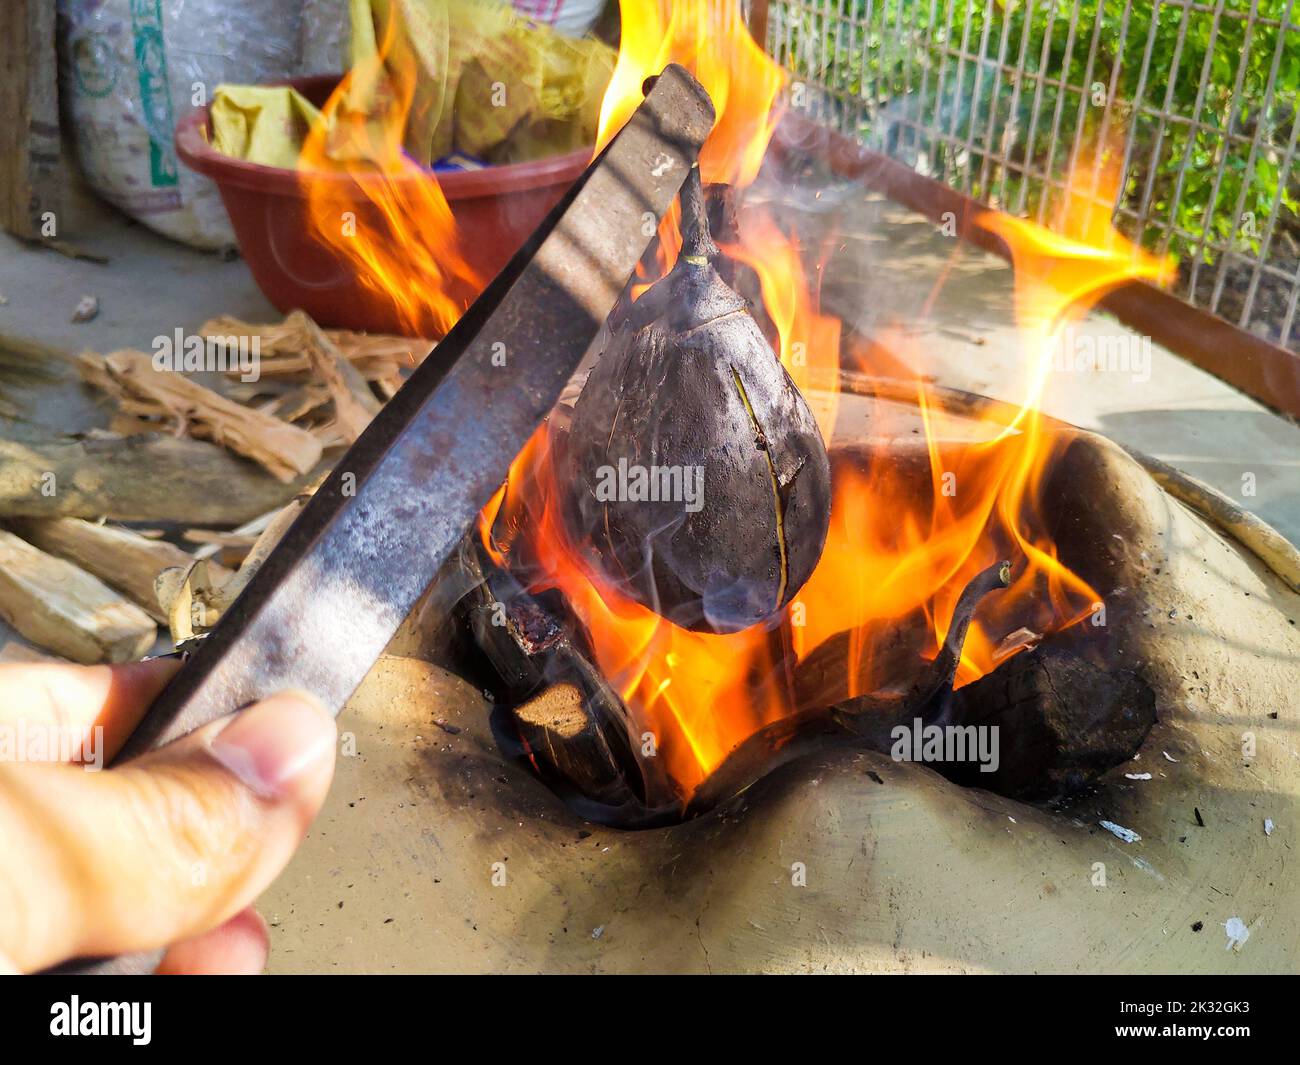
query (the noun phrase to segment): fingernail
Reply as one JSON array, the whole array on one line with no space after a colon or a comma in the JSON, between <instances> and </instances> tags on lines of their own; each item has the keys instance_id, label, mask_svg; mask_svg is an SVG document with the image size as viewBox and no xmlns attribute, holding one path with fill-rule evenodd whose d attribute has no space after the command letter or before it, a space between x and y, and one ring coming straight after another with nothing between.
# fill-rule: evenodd
<instances>
[{"instance_id":1,"label":"fingernail","mask_svg":"<svg viewBox=\"0 0 1300 1065\"><path fill-rule=\"evenodd\" d=\"M315 697L303 691L286 691L271 697L241 712L208 742L213 757L252 790L264 798L282 797L295 781L331 756L336 737L335 722Z\"/></svg>"}]
</instances>

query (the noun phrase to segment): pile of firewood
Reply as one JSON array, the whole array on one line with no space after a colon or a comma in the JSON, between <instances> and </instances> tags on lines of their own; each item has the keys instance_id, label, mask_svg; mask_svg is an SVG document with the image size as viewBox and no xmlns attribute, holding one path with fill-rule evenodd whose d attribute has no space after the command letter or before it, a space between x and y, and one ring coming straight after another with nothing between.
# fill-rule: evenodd
<instances>
[{"instance_id":1,"label":"pile of firewood","mask_svg":"<svg viewBox=\"0 0 1300 1065\"><path fill-rule=\"evenodd\" d=\"M279 323L260 326L225 317L211 320L200 329L210 351L229 343L258 343L257 375L248 381L235 368L209 386L184 373L156 369L153 357L141 351L85 352L76 360L82 380L116 403L109 430L37 445L0 439L0 616L32 643L66 659L84 663L129 661L153 649L162 624L179 647L211 628L294 518L330 466L330 452L352 443L433 345L424 341L323 329L298 310Z\"/></svg>"}]
</instances>

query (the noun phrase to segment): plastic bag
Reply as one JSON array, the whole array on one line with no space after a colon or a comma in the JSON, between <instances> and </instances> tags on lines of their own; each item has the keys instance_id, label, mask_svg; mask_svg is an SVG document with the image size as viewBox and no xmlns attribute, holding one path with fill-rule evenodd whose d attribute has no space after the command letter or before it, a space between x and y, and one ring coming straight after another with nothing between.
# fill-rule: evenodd
<instances>
[{"instance_id":1,"label":"plastic bag","mask_svg":"<svg viewBox=\"0 0 1300 1065\"><path fill-rule=\"evenodd\" d=\"M381 73L394 83L415 86L405 133L405 149L415 161L425 166L455 151L500 163L560 154L594 142L603 92L613 72L615 52L597 39L572 40L526 19L508 5L489 0L352 0L352 65L354 80L347 106L357 112L371 114L388 98ZM390 42L379 71L378 59L385 41Z\"/></svg>"},{"instance_id":2,"label":"plastic bag","mask_svg":"<svg viewBox=\"0 0 1300 1065\"><path fill-rule=\"evenodd\" d=\"M349 0L303 0L299 73L303 75L338 74L348 67L349 29Z\"/></svg>"},{"instance_id":3,"label":"plastic bag","mask_svg":"<svg viewBox=\"0 0 1300 1065\"><path fill-rule=\"evenodd\" d=\"M436 168L453 156L478 162L510 163L567 153L594 144L604 91L612 75L616 56L610 47L594 39L573 40L521 17L511 6L491 0L351 0L350 79L342 109L363 118L367 136L331 138L330 153L335 159L372 159L374 145L385 143L383 114L403 95L394 86L403 86L411 96L402 139L407 154L418 164ZM237 158L283 167L295 166L308 123L321 117L300 95L270 86L222 86L212 111L214 147Z\"/></svg>"},{"instance_id":4,"label":"plastic bag","mask_svg":"<svg viewBox=\"0 0 1300 1065\"><path fill-rule=\"evenodd\" d=\"M263 165L290 169L296 167L301 144L308 130L323 119L321 113L300 93L288 86L219 86L211 106L211 143L216 150L226 155Z\"/></svg>"},{"instance_id":5,"label":"plastic bag","mask_svg":"<svg viewBox=\"0 0 1300 1065\"><path fill-rule=\"evenodd\" d=\"M60 0L61 93L74 135L79 161L91 188L122 210L162 234L201 248L232 246L235 240L216 189L208 180L180 165L173 146L174 123L191 107L204 105L221 82L268 82L289 76L298 66L301 0Z\"/></svg>"},{"instance_id":6,"label":"plastic bag","mask_svg":"<svg viewBox=\"0 0 1300 1065\"><path fill-rule=\"evenodd\" d=\"M605 0L513 0L514 7L522 14L539 23L548 25L557 31L571 37L581 37L591 30L605 7Z\"/></svg>"}]
</instances>

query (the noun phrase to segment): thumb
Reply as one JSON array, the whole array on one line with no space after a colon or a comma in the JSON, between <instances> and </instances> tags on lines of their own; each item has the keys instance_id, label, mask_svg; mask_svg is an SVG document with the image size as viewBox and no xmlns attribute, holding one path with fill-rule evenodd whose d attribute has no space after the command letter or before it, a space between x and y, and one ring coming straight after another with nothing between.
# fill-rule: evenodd
<instances>
[{"instance_id":1,"label":"thumb","mask_svg":"<svg viewBox=\"0 0 1300 1065\"><path fill-rule=\"evenodd\" d=\"M216 722L159 750L103 773L70 766L0 765L0 836L7 844L0 856L0 948L20 970L40 969L72 956L103 956L154 949L207 932L250 905L287 863L324 800L333 773L336 731L333 719L309 694L285 692Z\"/></svg>"}]
</instances>

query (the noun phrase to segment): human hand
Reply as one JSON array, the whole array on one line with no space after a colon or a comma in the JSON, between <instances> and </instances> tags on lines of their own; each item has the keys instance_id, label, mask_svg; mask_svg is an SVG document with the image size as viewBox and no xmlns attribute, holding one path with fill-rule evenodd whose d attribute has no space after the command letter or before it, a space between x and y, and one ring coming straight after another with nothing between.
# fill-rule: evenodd
<instances>
[{"instance_id":1,"label":"human hand","mask_svg":"<svg viewBox=\"0 0 1300 1065\"><path fill-rule=\"evenodd\" d=\"M167 948L159 973L252 973L263 969L268 945L266 926L250 905L286 865L324 800L334 771L336 732L333 718L307 694L283 692L117 768L97 771L111 759L177 668L177 661L164 659L118 666L4 665L0 675L0 972L37 971L73 957L114 955Z\"/></svg>"}]
</instances>

